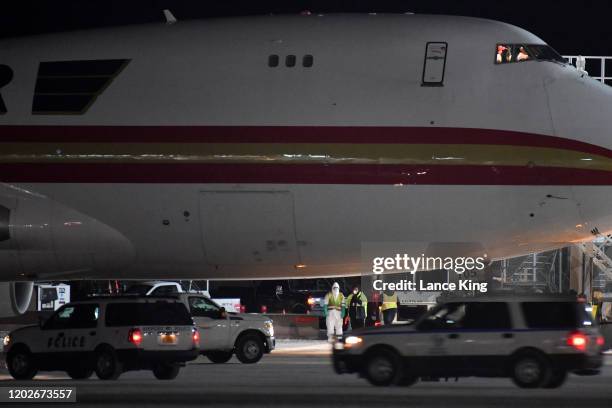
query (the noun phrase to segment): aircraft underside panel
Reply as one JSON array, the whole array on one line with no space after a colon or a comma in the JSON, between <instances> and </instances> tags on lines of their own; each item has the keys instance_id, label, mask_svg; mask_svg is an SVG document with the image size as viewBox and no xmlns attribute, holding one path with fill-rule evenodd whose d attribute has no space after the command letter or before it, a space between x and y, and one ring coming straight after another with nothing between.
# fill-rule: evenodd
<instances>
[{"instance_id":1,"label":"aircraft underside panel","mask_svg":"<svg viewBox=\"0 0 612 408\"><path fill-rule=\"evenodd\" d=\"M237 192L205 191L200 193L200 215L204 248L209 263L216 265L241 265L258 264L295 265L299 263L299 258L296 240L293 197L291 193L286 191L241 191Z\"/></svg>"}]
</instances>

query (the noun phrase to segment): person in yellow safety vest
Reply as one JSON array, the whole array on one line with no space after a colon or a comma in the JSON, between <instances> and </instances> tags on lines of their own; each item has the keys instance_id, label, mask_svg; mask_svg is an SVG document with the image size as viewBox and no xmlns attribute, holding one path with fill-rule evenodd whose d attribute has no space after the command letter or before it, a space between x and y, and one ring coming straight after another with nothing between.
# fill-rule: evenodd
<instances>
[{"instance_id":1,"label":"person in yellow safety vest","mask_svg":"<svg viewBox=\"0 0 612 408\"><path fill-rule=\"evenodd\" d=\"M343 333L342 329L345 312L345 300L344 296L340 291L339 283L335 282L332 286L332 290L325 295L324 302L324 313L326 320L326 322L328 341L333 342L334 340L334 335L340 337Z\"/></svg>"},{"instance_id":2,"label":"person in yellow safety vest","mask_svg":"<svg viewBox=\"0 0 612 408\"><path fill-rule=\"evenodd\" d=\"M394 291L386 290L383 295L383 300L382 304L381 309L383 316L384 325L391 325L395 319L397 312L398 304L398 300L397 295Z\"/></svg>"},{"instance_id":3,"label":"person in yellow safety vest","mask_svg":"<svg viewBox=\"0 0 612 408\"><path fill-rule=\"evenodd\" d=\"M346 302L348 310L348 315L350 319L351 326L352 330L362 328L365 326L365 319L367 315L367 305L368 301L366 296L359 288L356 284L353 289L352 293L348 296Z\"/></svg>"}]
</instances>

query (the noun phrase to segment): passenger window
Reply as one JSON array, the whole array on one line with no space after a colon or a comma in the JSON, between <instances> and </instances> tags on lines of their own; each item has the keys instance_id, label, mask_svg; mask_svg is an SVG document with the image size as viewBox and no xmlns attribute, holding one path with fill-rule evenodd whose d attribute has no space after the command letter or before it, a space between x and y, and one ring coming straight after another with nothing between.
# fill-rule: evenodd
<instances>
[{"instance_id":1,"label":"passenger window","mask_svg":"<svg viewBox=\"0 0 612 408\"><path fill-rule=\"evenodd\" d=\"M80 305L64 306L46 322L44 329L49 330L80 329L78 328L96 328L99 315L99 306L96 304L82 304Z\"/></svg>"},{"instance_id":2,"label":"passenger window","mask_svg":"<svg viewBox=\"0 0 612 408\"><path fill-rule=\"evenodd\" d=\"M303 67L307 67L308 68L313 66L314 59L312 55L304 55L302 63Z\"/></svg>"},{"instance_id":3,"label":"passenger window","mask_svg":"<svg viewBox=\"0 0 612 408\"><path fill-rule=\"evenodd\" d=\"M140 302L124 303L111 303L107 305L105 314L106 318L106 325L109 327L119 327L143 325L189 325L193 324L191 316L183 303L177 302L156 301L144 303Z\"/></svg>"},{"instance_id":4,"label":"passenger window","mask_svg":"<svg viewBox=\"0 0 612 408\"><path fill-rule=\"evenodd\" d=\"M469 302L467 304L466 317L464 321L463 328L477 330L481 329L496 330L504 330L512 328L511 319L509 309L507 304L503 302Z\"/></svg>"},{"instance_id":5,"label":"passenger window","mask_svg":"<svg viewBox=\"0 0 612 408\"><path fill-rule=\"evenodd\" d=\"M268 66L271 67L277 67L279 64L279 56L277 55L270 55L268 59Z\"/></svg>"},{"instance_id":6,"label":"passenger window","mask_svg":"<svg viewBox=\"0 0 612 408\"><path fill-rule=\"evenodd\" d=\"M523 302L521 306L527 327L534 329L570 329L592 325L590 314L586 312L583 304L575 302Z\"/></svg>"},{"instance_id":7,"label":"passenger window","mask_svg":"<svg viewBox=\"0 0 612 408\"><path fill-rule=\"evenodd\" d=\"M288 55L286 58L286 59L285 63L287 67L294 67L296 63L296 56L294 55Z\"/></svg>"},{"instance_id":8,"label":"passenger window","mask_svg":"<svg viewBox=\"0 0 612 408\"><path fill-rule=\"evenodd\" d=\"M190 297L189 300L190 309L192 316L197 317L207 317L217 319L221 317L221 310L214 303L210 302L205 299L201 297Z\"/></svg>"}]
</instances>

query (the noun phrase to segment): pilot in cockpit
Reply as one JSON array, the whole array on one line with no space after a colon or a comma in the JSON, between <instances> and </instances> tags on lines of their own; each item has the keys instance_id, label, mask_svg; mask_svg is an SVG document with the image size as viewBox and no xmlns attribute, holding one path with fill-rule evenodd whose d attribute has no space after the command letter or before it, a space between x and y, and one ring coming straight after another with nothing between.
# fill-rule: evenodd
<instances>
[{"instance_id":1,"label":"pilot in cockpit","mask_svg":"<svg viewBox=\"0 0 612 408\"><path fill-rule=\"evenodd\" d=\"M511 54L509 48L503 45L498 45L497 48L497 53L496 62L499 64L503 63L510 62L511 58Z\"/></svg>"},{"instance_id":2,"label":"pilot in cockpit","mask_svg":"<svg viewBox=\"0 0 612 408\"><path fill-rule=\"evenodd\" d=\"M519 52L517 56L517 60L518 62L525 61L529 60L530 56L529 55L523 46L521 46L519 50Z\"/></svg>"}]
</instances>

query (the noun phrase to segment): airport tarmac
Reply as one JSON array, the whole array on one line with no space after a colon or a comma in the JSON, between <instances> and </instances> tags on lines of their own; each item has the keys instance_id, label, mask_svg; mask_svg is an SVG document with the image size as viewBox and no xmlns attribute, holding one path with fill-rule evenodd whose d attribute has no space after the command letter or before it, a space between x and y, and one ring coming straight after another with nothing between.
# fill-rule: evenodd
<instances>
[{"instance_id":1,"label":"airport tarmac","mask_svg":"<svg viewBox=\"0 0 612 408\"><path fill-rule=\"evenodd\" d=\"M202 358L191 363L182 370L178 378L172 381L158 381L147 371L125 373L119 380L110 382L93 379L82 381L71 380L61 373L43 373L30 382L16 382L0 370L0 387L23 386L76 386L78 406L193 406L198 405L255 407L266 406L296 407L301 406L370 407L374 406L447 407L589 407L612 407L612 356L608 356L602 375L591 377L571 376L563 388L552 390L526 390L515 387L509 379L483 379L475 378L461 379L457 382L421 382L410 388L395 387L387 388L374 387L354 375L336 375L332 370L326 344L322 342L281 342L278 351L264 357L260 363L253 365L242 365L234 358L228 364L215 365Z\"/></svg>"}]
</instances>

